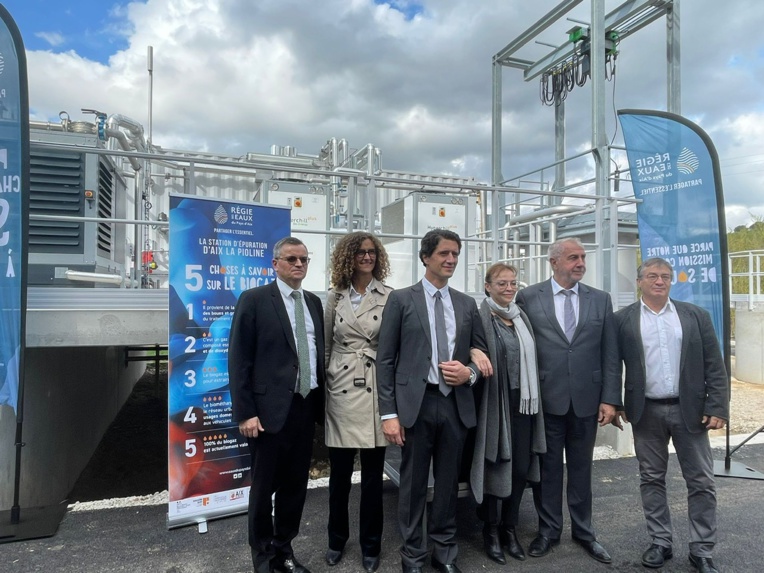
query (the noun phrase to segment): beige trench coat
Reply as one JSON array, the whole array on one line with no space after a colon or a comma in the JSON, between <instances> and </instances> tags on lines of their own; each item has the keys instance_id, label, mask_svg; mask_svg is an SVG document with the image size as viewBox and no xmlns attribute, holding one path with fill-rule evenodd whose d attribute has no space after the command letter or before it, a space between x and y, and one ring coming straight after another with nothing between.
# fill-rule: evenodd
<instances>
[{"instance_id":1,"label":"beige trench coat","mask_svg":"<svg viewBox=\"0 0 764 573\"><path fill-rule=\"evenodd\" d=\"M357 311L353 310L348 289L336 292L332 289L328 293L325 307L326 375L326 415L325 438L327 447L370 448L388 445L382 431L378 407L376 377L376 355L383 308L392 289L373 278Z\"/></svg>"}]
</instances>

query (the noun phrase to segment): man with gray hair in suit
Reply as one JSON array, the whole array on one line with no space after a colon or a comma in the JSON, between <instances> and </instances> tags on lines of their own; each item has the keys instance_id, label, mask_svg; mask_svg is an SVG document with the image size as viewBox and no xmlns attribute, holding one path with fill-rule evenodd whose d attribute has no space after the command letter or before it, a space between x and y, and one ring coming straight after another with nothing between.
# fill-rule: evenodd
<instances>
[{"instance_id":1,"label":"man with gray hair in suit","mask_svg":"<svg viewBox=\"0 0 764 573\"><path fill-rule=\"evenodd\" d=\"M626 368L625 387L625 412L619 410L614 424L621 428L621 419L631 422L640 472L640 491L651 544L642 557L643 566L657 569L673 556L671 519L666 490L669 439L673 442L688 492L689 536L689 561L701 573L718 573L711 558L716 538L716 495L713 470L713 459L707 431L723 428L729 416L728 376L710 315L703 309L695 305L670 299L669 294L673 277L673 269L669 262L660 258L651 258L644 261L637 271L637 284L642 294L641 299L615 313L620 354Z\"/></svg>"},{"instance_id":2,"label":"man with gray hair in suit","mask_svg":"<svg viewBox=\"0 0 764 573\"><path fill-rule=\"evenodd\" d=\"M530 544L528 553L533 557L544 557L560 540L563 523L562 507L564 471L563 455L567 461L567 497L573 540L583 547L592 558L603 563L611 563L612 559L606 550L597 540L592 524L592 462L598 422L601 426L610 424L621 404L621 380L615 334L616 330L610 295L580 282L586 271L586 251L578 238L565 238L554 242L547 253L553 272L552 278L522 290L516 295L516 304L524 310L530 320L536 337L540 388L543 407L547 452L541 456L541 482L534 492L539 519L539 534Z\"/></svg>"}]
</instances>

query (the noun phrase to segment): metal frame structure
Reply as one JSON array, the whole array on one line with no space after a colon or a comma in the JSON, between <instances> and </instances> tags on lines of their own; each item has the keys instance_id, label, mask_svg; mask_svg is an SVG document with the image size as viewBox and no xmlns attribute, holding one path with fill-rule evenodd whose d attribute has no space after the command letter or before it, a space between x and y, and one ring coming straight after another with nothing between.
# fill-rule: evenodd
<instances>
[{"instance_id":1,"label":"metal frame structure","mask_svg":"<svg viewBox=\"0 0 764 573\"><path fill-rule=\"evenodd\" d=\"M589 150L572 158L565 157L565 105L563 100L555 101L555 162L530 173L505 179L502 169L502 91L503 69L507 67L522 70L524 82L533 80L573 56L577 48L570 41L560 45L538 60L522 59L515 54L579 5L584 0L564 0L493 56L492 109L492 185L505 187L515 198L507 205L500 204L500 193L493 196L492 213L508 212L509 222L523 220L530 225L534 220L533 215L519 213L517 195L525 178L533 173L544 173L550 170L554 173L554 183L546 187L563 194L569 188L566 178L566 163L585 154L594 159L594 177L586 183L594 184L594 246L598 260L605 262L605 268L599 277L598 286L612 292L617 292L618 206L619 202L613 199L609 180L617 181L618 174L611 174L609 168L611 147L608 143L605 128L606 99L605 92L605 58L606 38L613 33L621 40L635 33L661 17L666 16L667 28L667 107L670 112L679 113L681 92L680 77L680 49L679 0L628 0L605 15L605 0L590 0L590 20L588 28L592 104L591 109L592 144ZM549 216L548 208L555 205L540 203L537 214L539 219ZM544 277L539 275L540 269L529 278L534 282ZM551 243L556 237L551 232L546 243ZM506 185L516 179L518 186Z\"/></svg>"}]
</instances>

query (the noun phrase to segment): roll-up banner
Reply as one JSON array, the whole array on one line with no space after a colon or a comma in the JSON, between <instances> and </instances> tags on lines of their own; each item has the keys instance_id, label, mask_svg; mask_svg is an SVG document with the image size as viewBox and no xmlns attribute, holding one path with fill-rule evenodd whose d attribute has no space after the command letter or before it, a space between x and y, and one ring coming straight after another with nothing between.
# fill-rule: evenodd
<instances>
[{"instance_id":1,"label":"roll-up banner","mask_svg":"<svg viewBox=\"0 0 764 573\"><path fill-rule=\"evenodd\" d=\"M635 196L642 201L637 206L638 228L642 260L659 256L671 263L675 271L671 291L671 298L700 305L711 314L716 334L729 361L729 296L726 228L722 184L717 153L711 140L699 126L676 114L647 110L620 110L618 114L623 130Z\"/></svg>"},{"instance_id":2,"label":"roll-up banner","mask_svg":"<svg viewBox=\"0 0 764 573\"><path fill-rule=\"evenodd\" d=\"M171 195L169 221L171 254L169 269L168 475L169 489L168 527L179 527L247 511L250 459L246 440L241 437L232 416L227 364L229 334L233 312L239 295L245 290L267 284L276 279L272 263L272 250L277 241L290 234L290 210L284 207L175 195Z\"/></svg>"},{"instance_id":3,"label":"roll-up banner","mask_svg":"<svg viewBox=\"0 0 764 573\"><path fill-rule=\"evenodd\" d=\"M4 7L0 4L0 404L8 404L18 414L20 369L22 361L26 295L26 263L28 207L28 194L26 190L28 175L29 142L27 85L25 53L18 30Z\"/></svg>"}]
</instances>

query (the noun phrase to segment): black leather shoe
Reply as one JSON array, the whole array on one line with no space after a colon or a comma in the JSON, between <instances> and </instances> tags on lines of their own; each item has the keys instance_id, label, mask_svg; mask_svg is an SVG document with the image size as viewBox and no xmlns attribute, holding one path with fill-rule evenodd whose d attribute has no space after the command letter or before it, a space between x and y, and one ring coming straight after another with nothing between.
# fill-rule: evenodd
<instances>
[{"instance_id":1,"label":"black leather shoe","mask_svg":"<svg viewBox=\"0 0 764 573\"><path fill-rule=\"evenodd\" d=\"M379 568L380 562L380 556L362 556L362 565L364 569L367 573L371 573L375 572Z\"/></svg>"},{"instance_id":2,"label":"black leather shoe","mask_svg":"<svg viewBox=\"0 0 764 573\"><path fill-rule=\"evenodd\" d=\"M690 563L697 569L699 573L719 573L715 567L713 563L712 558L708 557L700 557L690 554L689 559Z\"/></svg>"},{"instance_id":3,"label":"black leather shoe","mask_svg":"<svg viewBox=\"0 0 764 573\"><path fill-rule=\"evenodd\" d=\"M506 564L506 559L502 551L498 528L496 525L490 525L486 524L483 529L484 549L488 558L497 563L502 565Z\"/></svg>"},{"instance_id":4,"label":"black leather shoe","mask_svg":"<svg viewBox=\"0 0 764 573\"><path fill-rule=\"evenodd\" d=\"M404 564L402 564L402 573L423 573L422 568L417 566L408 566Z\"/></svg>"},{"instance_id":5,"label":"black leather shoe","mask_svg":"<svg viewBox=\"0 0 764 573\"><path fill-rule=\"evenodd\" d=\"M510 556L515 559L522 561L526 560L526 555L522 547L517 538L516 533L514 528L506 528L501 531L501 539L502 545Z\"/></svg>"},{"instance_id":6,"label":"black leather shoe","mask_svg":"<svg viewBox=\"0 0 764 573\"><path fill-rule=\"evenodd\" d=\"M530 543L528 553L531 557L542 557L548 554L554 546L559 545L559 539L551 539L543 535L539 535Z\"/></svg>"},{"instance_id":7,"label":"black leather shoe","mask_svg":"<svg viewBox=\"0 0 764 573\"><path fill-rule=\"evenodd\" d=\"M445 564L441 563L433 557L431 561L433 568L442 573L462 573L461 571L455 563Z\"/></svg>"},{"instance_id":8,"label":"black leather shoe","mask_svg":"<svg viewBox=\"0 0 764 573\"><path fill-rule=\"evenodd\" d=\"M338 564L341 560L343 556L343 550L336 550L328 548L325 555L325 559L328 566L334 566Z\"/></svg>"},{"instance_id":9,"label":"black leather shoe","mask_svg":"<svg viewBox=\"0 0 764 573\"><path fill-rule=\"evenodd\" d=\"M595 540L588 541L573 537L573 540L584 548L592 558L602 563L609 564L612 562L612 558L602 545Z\"/></svg>"},{"instance_id":10,"label":"black leather shoe","mask_svg":"<svg viewBox=\"0 0 764 573\"><path fill-rule=\"evenodd\" d=\"M274 560L272 567L273 573L311 573L307 568L302 565L293 557L280 560Z\"/></svg>"},{"instance_id":11,"label":"black leather shoe","mask_svg":"<svg viewBox=\"0 0 764 573\"><path fill-rule=\"evenodd\" d=\"M673 557L673 552L671 547L664 547L654 543L642 554L642 563L645 567L652 568L659 568L663 566L665 561Z\"/></svg>"}]
</instances>

